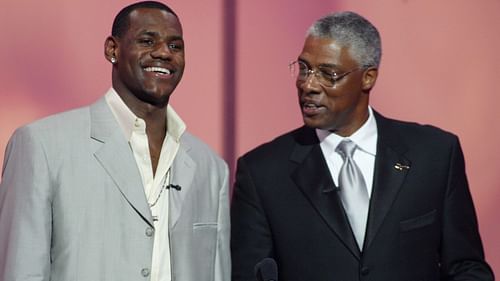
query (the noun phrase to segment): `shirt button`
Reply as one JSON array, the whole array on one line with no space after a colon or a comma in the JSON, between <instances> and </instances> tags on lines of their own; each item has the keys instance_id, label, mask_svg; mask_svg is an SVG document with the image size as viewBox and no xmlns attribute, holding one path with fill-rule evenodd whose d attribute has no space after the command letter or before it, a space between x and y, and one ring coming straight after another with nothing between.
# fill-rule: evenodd
<instances>
[{"instance_id":1,"label":"shirt button","mask_svg":"<svg viewBox=\"0 0 500 281\"><path fill-rule=\"evenodd\" d=\"M147 268L143 268L141 271L142 276L144 277L148 277L150 273L150 270Z\"/></svg>"},{"instance_id":2,"label":"shirt button","mask_svg":"<svg viewBox=\"0 0 500 281\"><path fill-rule=\"evenodd\" d=\"M154 232L154 229L150 227L148 227L145 232L146 236L150 237L153 236Z\"/></svg>"},{"instance_id":3,"label":"shirt button","mask_svg":"<svg viewBox=\"0 0 500 281\"><path fill-rule=\"evenodd\" d=\"M369 274L370 270L368 267L362 267L361 270L361 275L362 275L364 276Z\"/></svg>"}]
</instances>

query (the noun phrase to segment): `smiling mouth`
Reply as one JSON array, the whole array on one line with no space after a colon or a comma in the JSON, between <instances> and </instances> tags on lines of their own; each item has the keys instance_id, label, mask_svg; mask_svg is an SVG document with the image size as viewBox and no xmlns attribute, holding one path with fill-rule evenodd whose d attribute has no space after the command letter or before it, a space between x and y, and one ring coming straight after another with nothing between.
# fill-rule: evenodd
<instances>
[{"instance_id":1,"label":"smiling mouth","mask_svg":"<svg viewBox=\"0 0 500 281\"><path fill-rule=\"evenodd\" d=\"M319 105L312 103L304 103L303 106L304 108L315 109L320 107Z\"/></svg>"},{"instance_id":2,"label":"smiling mouth","mask_svg":"<svg viewBox=\"0 0 500 281\"><path fill-rule=\"evenodd\" d=\"M166 68L160 67L146 67L143 69L147 72L151 72L154 73L161 75L169 75L174 73L174 71Z\"/></svg>"}]
</instances>

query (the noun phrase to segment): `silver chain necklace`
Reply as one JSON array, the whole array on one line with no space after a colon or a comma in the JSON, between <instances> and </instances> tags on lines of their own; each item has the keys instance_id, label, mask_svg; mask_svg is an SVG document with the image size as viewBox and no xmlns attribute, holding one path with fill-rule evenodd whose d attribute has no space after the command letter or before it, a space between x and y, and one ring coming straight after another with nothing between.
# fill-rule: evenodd
<instances>
[{"instance_id":1,"label":"silver chain necklace","mask_svg":"<svg viewBox=\"0 0 500 281\"><path fill-rule=\"evenodd\" d=\"M161 195L163 191L164 190L168 188L166 187L170 185L170 173L171 169L169 168L166 173L164 177L161 189L158 195L153 203L149 203L150 208L154 207L158 202ZM169 183L167 186L167 177L169 179Z\"/></svg>"}]
</instances>

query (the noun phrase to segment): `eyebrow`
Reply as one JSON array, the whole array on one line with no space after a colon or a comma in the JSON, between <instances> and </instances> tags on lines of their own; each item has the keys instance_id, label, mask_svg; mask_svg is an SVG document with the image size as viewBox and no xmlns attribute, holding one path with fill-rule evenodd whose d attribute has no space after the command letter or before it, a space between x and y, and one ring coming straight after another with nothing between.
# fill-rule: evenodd
<instances>
[{"instance_id":1,"label":"eyebrow","mask_svg":"<svg viewBox=\"0 0 500 281\"><path fill-rule=\"evenodd\" d=\"M323 67L334 68L338 68L339 66L333 63L322 63L317 66L318 67ZM310 63L306 60L300 57L298 57L297 61L303 62L304 63L308 65L310 65Z\"/></svg>"},{"instance_id":2,"label":"eyebrow","mask_svg":"<svg viewBox=\"0 0 500 281\"><path fill-rule=\"evenodd\" d=\"M145 30L140 32L139 31L138 36L140 36L145 35L153 37L158 37L160 36L158 32L154 31L149 31ZM175 41L179 40L183 41L183 37L180 35L173 35L166 37L170 40L168 41Z\"/></svg>"}]
</instances>

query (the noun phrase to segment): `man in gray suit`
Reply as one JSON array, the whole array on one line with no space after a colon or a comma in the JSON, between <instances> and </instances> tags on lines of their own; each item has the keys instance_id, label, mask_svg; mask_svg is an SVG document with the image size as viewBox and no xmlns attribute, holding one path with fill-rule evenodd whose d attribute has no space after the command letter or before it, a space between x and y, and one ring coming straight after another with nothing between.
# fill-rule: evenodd
<instances>
[{"instance_id":1,"label":"man in gray suit","mask_svg":"<svg viewBox=\"0 0 500 281\"><path fill-rule=\"evenodd\" d=\"M169 7L157 2L148 1L136 3L124 8L115 18L111 35L105 41L105 57L112 65L112 87L102 98L92 105L52 116L20 128L13 135L7 148L0 186L0 281L26 280L79 281L113 280L122 281L133 280L226 281L230 279L228 172L227 165L202 142L185 131L185 125L169 104L169 98L181 79L184 68L184 45L181 25L177 16Z\"/></svg>"}]
</instances>

